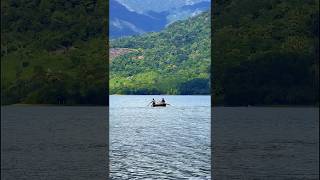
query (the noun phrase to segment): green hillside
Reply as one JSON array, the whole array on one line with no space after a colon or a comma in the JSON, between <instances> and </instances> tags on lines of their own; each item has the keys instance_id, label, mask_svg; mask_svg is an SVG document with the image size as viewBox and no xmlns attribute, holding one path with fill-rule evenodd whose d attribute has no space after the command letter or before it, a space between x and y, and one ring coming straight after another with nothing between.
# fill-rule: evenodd
<instances>
[{"instance_id":1,"label":"green hillside","mask_svg":"<svg viewBox=\"0 0 320 180\"><path fill-rule=\"evenodd\" d=\"M207 12L184 21L179 21L172 24L163 31L158 33L151 33L141 36L135 36L117 39L110 42L111 48L129 48L135 50L120 56L114 57L110 62L110 93L113 94L210 94L210 56L211 44L210 13Z\"/></svg>"},{"instance_id":2,"label":"green hillside","mask_svg":"<svg viewBox=\"0 0 320 180\"><path fill-rule=\"evenodd\" d=\"M105 78L107 73L106 40L107 42L106 31L107 18L106 13L107 3L103 0L63 1L59 0L39 0L35 1L23 0L10 1L4 0L1 4L1 104L23 103L68 104L105 104L107 92L107 84Z\"/></svg>"},{"instance_id":3,"label":"green hillside","mask_svg":"<svg viewBox=\"0 0 320 180\"><path fill-rule=\"evenodd\" d=\"M213 91L216 104L235 105L265 105L286 104L309 105L319 103L319 60L319 0L261 0L257 1L251 0L225 0L223 1L216 1L213 17L213 47L212 65L214 69L214 80Z\"/></svg>"},{"instance_id":4,"label":"green hillside","mask_svg":"<svg viewBox=\"0 0 320 180\"><path fill-rule=\"evenodd\" d=\"M319 58L319 0L294 0L290 1L280 0L226 0L215 2L212 17L213 23L212 44L213 92L215 104L232 105L313 105L319 103ZM120 39L111 42L111 46L115 48L128 48L136 51L116 57L110 61L110 93L115 94L209 94L210 50L210 20L208 12L188 20L175 23L162 32Z\"/></svg>"},{"instance_id":5,"label":"green hillside","mask_svg":"<svg viewBox=\"0 0 320 180\"><path fill-rule=\"evenodd\" d=\"M215 104L234 105L280 105L284 104L310 105L319 104L319 15L319 0L233 0L215 1L213 15L207 12L184 21L174 22L162 32L111 40L112 58L107 62L106 30L107 20L106 1L100 0L69 1L53 0L18 0L13 1L3 0L1 6L1 104L26 103L65 104L105 104L108 84L106 78L109 64L110 68L110 94L209 94L212 85ZM212 46L212 61L210 57L211 37L210 20L213 19ZM213 85L209 81L211 68L213 68Z\"/></svg>"}]
</instances>

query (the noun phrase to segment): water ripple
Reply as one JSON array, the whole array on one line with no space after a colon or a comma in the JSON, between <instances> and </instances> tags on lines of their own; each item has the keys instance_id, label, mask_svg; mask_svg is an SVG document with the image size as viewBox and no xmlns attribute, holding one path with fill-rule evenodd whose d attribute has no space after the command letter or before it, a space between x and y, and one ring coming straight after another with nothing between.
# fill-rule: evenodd
<instances>
[{"instance_id":1,"label":"water ripple","mask_svg":"<svg viewBox=\"0 0 320 180\"><path fill-rule=\"evenodd\" d=\"M169 106L165 108L136 107L129 103L137 100L137 96L111 96L111 106L114 101L121 102L110 107L110 140L111 144L110 149L110 173L111 179L203 179L211 179L210 170L210 98L209 96L193 97L192 96L186 97L181 96L172 98L166 97L170 103L175 104L185 100L189 101L188 106ZM141 100L143 96L138 96Z\"/></svg>"}]
</instances>

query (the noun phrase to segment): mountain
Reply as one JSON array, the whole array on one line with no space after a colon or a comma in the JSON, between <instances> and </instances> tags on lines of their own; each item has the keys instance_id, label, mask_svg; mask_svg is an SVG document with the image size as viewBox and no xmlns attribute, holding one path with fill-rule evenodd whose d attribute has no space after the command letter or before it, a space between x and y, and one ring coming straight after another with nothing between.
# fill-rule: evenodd
<instances>
[{"instance_id":1,"label":"mountain","mask_svg":"<svg viewBox=\"0 0 320 180\"><path fill-rule=\"evenodd\" d=\"M212 57L210 57L210 14L206 13L190 18L184 21L178 21L171 24L164 30L158 33L152 33L134 37L120 38L110 42L113 48L126 48L130 49L130 53L125 53L113 58L110 63L110 93L115 94L208 94L210 87L209 81L210 65L214 68L212 78L213 96L215 105L240 106L257 105L314 105L319 104L319 1L309 0L297 0L293 1L275 0L246 1L241 0L216 1L212 17L213 28L212 33Z\"/></svg>"},{"instance_id":2,"label":"mountain","mask_svg":"<svg viewBox=\"0 0 320 180\"><path fill-rule=\"evenodd\" d=\"M167 23L165 18L167 14L165 12L161 13L151 12L147 15L143 14L136 13L138 12L131 11L121 4L114 0L110 0L110 7L109 30L109 34L111 38L114 37L126 36L145 33L146 32L154 31L158 31L162 29L166 24Z\"/></svg>"},{"instance_id":3,"label":"mountain","mask_svg":"<svg viewBox=\"0 0 320 180\"><path fill-rule=\"evenodd\" d=\"M180 8L184 6L197 4L203 2L209 2L212 0L116 0L125 6L129 9L136 12L143 13L150 11L160 12L169 11L172 9Z\"/></svg>"},{"instance_id":4,"label":"mountain","mask_svg":"<svg viewBox=\"0 0 320 180\"><path fill-rule=\"evenodd\" d=\"M178 20L183 20L201 13L201 12L206 11L210 8L210 1L206 0L182 1L165 1L167 2L159 1L130 1L114 0L110 0L110 20L109 27L110 29L109 34L111 38L115 38L119 37L142 34L148 32L158 32L165 28L168 25Z\"/></svg>"},{"instance_id":5,"label":"mountain","mask_svg":"<svg viewBox=\"0 0 320 180\"><path fill-rule=\"evenodd\" d=\"M176 21L180 20L184 20L190 17L196 16L197 15L201 13L209 10L211 6L211 2L209 1L202 1L202 2L191 4L192 3L179 7L173 8L167 11L168 12L168 16L166 17L167 21L167 24L170 24Z\"/></svg>"},{"instance_id":6,"label":"mountain","mask_svg":"<svg viewBox=\"0 0 320 180\"><path fill-rule=\"evenodd\" d=\"M210 84L209 80L210 72L210 15L209 11L201 14L183 21L179 21L171 24L161 32L153 33L148 33L144 35L115 39L110 42L111 47L110 51L119 56L113 56L110 62L110 88L109 92L112 94L210 94Z\"/></svg>"}]
</instances>

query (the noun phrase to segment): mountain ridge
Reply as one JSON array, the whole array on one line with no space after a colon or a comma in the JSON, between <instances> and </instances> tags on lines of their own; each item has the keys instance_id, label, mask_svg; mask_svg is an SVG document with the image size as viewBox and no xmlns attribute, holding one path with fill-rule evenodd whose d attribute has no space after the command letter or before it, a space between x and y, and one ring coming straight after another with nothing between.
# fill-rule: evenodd
<instances>
[{"instance_id":1,"label":"mountain ridge","mask_svg":"<svg viewBox=\"0 0 320 180\"><path fill-rule=\"evenodd\" d=\"M183 20L207 10L210 8L210 1L204 1L202 0L197 3L187 3L184 5L173 7L170 9L165 9L161 11L157 11L152 9L142 12L137 11L132 9L127 5L116 0L110 0L110 21L109 25L110 29L109 34L111 38L115 38L134 35L138 35L143 34L149 32L158 32L162 30L167 26L172 23L178 20ZM144 4L140 2L140 5Z\"/></svg>"},{"instance_id":2,"label":"mountain ridge","mask_svg":"<svg viewBox=\"0 0 320 180\"><path fill-rule=\"evenodd\" d=\"M120 3L124 5L133 11L135 11L141 13L147 12L150 11L160 12L167 11L174 8L179 8L183 6L189 5L193 5L202 2L209 2L212 0L164 0L166 1L160 0L116 0Z\"/></svg>"},{"instance_id":3,"label":"mountain ridge","mask_svg":"<svg viewBox=\"0 0 320 180\"><path fill-rule=\"evenodd\" d=\"M109 33L110 37L128 36L131 35L140 34L146 32L153 31L157 31L163 27L166 23L166 21L160 18L156 18L137 13L133 11L130 11L125 7L116 1L114 0L110 0L110 16L109 29L110 27ZM161 13L158 13L153 15L156 17L160 17L165 14Z\"/></svg>"}]
</instances>

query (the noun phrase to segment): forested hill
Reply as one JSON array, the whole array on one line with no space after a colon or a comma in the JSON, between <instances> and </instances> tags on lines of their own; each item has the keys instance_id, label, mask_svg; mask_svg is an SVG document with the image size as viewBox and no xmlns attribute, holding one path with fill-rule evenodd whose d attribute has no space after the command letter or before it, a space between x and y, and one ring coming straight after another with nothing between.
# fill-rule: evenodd
<instances>
[{"instance_id":1,"label":"forested hill","mask_svg":"<svg viewBox=\"0 0 320 180\"><path fill-rule=\"evenodd\" d=\"M216 104L235 105L261 105L286 104L311 105L319 102L319 24L319 0L225 0L214 2L212 49L212 63L214 84L212 85ZM107 21L105 0L64 1L60 0L16 0L14 1L1 1L1 104L19 103L74 104L104 104L107 94L106 73L106 29ZM110 62L110 93L115 94L208 94L210 89L210 13L204 13L198 16L171 24L164 31L114 40L110 44L115 48L128 48L124 50L118 49Z\"/></svg>"},{"instance_id":2,"label":"forested hill","mask_svg":"<svg viewBox=\"0 0 320 180\"><path fill-rule=\"evenodd\" d=\"M319 103L319 0L245 0L225 0L223 1L216 1L213 17L213 53L212 60L214 71L214 80L213 91L216 104L233 105L286 105L290 104L303 105L313 105Z\"/></svg>"},{"instance_id":3,"label":"forested hill","mask_svg":"<svg viewBox=\"0 0 320 180\"><path fill-rule=\"evenodd\" d=\"M210 94L210 49L211 44L210 15L209 11L200 15L181 21L176 22L167 27L164 31L157 33L151 33L141 36L135 36L113 40L110 42L111 48L128 48L133 50L128 53L115 57L110 62L110 93L113 94Z\"/></svg>"},{"instance_id":4,"label":"forested hill","mask_svg":"<svg viewBox=\"0 0 320 180\"><path fill-rule=\"evenodd\" d=\"M282 0L226 0L224 1L215 1L213 18L212 47L213 86L214 103L222 105L311 105L319 104L319 0L294 0L290 1ZM210 55L209 51L210 43L210 31L209 14L205 13L189 20L175 23L168 27L164 32L120 39L111 42L112 47L135 49L135 51L116 58L111 61L110 92L122 94L144 94L155 93L178 94L206 94L209 90L209 73Z\"/></svg>"},{"instance_id":5,"label":"forested hill","mask_svg":"<svg viewBox=\"0 0 320 180\"><path fill-rule=\"evenodd\" d=\"M107 68L106 43L107 5L105 0L71 0L67 1L59 0L16 0L12 1L6 0L1 2L1 104L21 103L72 104L106 104L107 88L106 80Z\"/></svg>"}]
</instances>

